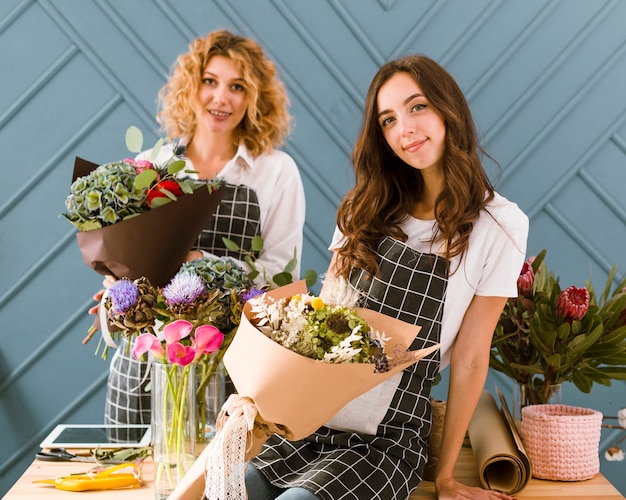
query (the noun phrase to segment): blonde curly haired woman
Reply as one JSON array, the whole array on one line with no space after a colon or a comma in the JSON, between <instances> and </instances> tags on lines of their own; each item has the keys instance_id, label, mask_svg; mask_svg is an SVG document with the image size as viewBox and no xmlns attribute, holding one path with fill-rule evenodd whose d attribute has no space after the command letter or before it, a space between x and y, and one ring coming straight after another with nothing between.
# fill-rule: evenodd
<instances>
[{"instance_id":1,"label":"blonde curly haired woman","mask_svg":"<svg viewBox=\"0 0 626 500\"><path fill-rule=\"evenodd\" d=\"M295 161L286 153L279 150L290 131L291 120L288 110L288 96L273 64L256 41L221 30L192 41L188 51L178 57L168 80L159 93L160 110L157 117L168 139L155 161L167 159L174 152L187 161L187 168L198 172L191 176L206 180L217 176L226 182L226 193L215 214L189 253L188 261L204 255L227 256L239 262L245 270L244 255L252 250L252 238L262 236L264 244L254 263L261 272L256 282L263 286L268 278L282 271L295 254L298 263L292 273L294 280L298 279L302 247L305 204L303 185ZM116 351L110 366L105 413L105 424L137 424L150 422L150 394L142 391L147 364L136 361L123 343ZM230 250L223 242L224 237L236 243L241 251ZM139 159L150 156L148 151L139 155Z\"/></svg>"}]
</instances>

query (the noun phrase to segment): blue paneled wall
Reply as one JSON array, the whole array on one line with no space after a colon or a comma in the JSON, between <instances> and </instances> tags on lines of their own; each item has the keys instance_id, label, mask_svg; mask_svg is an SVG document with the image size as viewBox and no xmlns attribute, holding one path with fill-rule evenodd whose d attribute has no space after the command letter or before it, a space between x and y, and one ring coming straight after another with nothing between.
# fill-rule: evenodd
<instances>
[{"instance_id":1,"label":"blue paneled wall","mask_svg":"<svg viewBox=\"0 0 626 500\"><path fill-rule=\"evenodd\" d=\"M360 122L363 97L376 68L390 57L415 52L425 53L442 63L457 78L467 95L486 147L502 166L497 190L518 203L531 218L529 255L547 247L549 264L565 284L581 285L591 276L600 284L616 262L626 271L626 34L626 2L615 0L472 0L3 0L0 4L0 65L3 75L0 96L0 148L3 158L0 188L0 388L0 495L4 493L32 460L41 438L58 422L101 422L107 362L94 356L96 342L81 345L91 319L85 314L102 279L83 264L71 226L59 216L69 187L74 156L102 163L126 156L123 134L130 124L144 129L147 144L157 139L156 96L174 60L192 38L223 27L258 39L276 62L291 95L294 131L285 148L300 166L308 199L303 267L325 271L329 258L327 247L333 230L335 208L351 182L349 156ZM624 382L584 395L566 386L564 402L593 407L612 415L626 403ZM626 494L624 463L602 461L602 471ZM603 450L620 437L619 431L603 434ZM489 379L508 390L510 383L494 374Z\"/></svg>"}]
</instances>

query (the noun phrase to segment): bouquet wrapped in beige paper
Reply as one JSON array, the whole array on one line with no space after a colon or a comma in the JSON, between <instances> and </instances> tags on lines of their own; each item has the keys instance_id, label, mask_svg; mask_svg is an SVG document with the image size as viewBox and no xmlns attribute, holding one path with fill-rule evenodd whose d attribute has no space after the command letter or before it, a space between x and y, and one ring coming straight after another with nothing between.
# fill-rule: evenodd
<instances>
[{"instance_id":1,"label":"bouquet wrapped in beige paper","mask_svg":"<svg viewBox=\"0 0 626 500\"><path fill-rule=\"evenodd\" d=\"M245 462L258 453L264 443L272 433L278 433L290 440L298 440L310 435L327 422L350 401L388 379L438 349L439 345L417 351L407 350L421 328L370 310L357 308L353 311L366 322L373 331L381 332L385 338L384 348L389 370L379 370L373 362L325 362L299 354L271 339L257 327L252 305L246 303L239 328L224 357L224 364L238 392L224 404L223 415L227 414L217 435L201 455L170 498L198 498L204 491L207 498L245 498ZM306 285L301 281L266 293L271 300L306 294Z\"/></svg>"}]
</instances>

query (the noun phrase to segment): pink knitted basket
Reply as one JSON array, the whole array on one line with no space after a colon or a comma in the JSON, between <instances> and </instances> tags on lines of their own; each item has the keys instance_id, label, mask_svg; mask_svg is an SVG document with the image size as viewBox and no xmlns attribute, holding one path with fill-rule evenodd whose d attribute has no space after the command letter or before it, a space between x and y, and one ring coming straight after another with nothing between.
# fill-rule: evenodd
<instances>
[{"instance_id":1,"label":"pink knitted basket","mask_svg":"<svg viewBox=\"0 0 626 500\"><path fill-rule=\"evenodd\" d=\"M524 445L531 461L532 475L537 478L550 480L573 481L589 479L599 473L599 446L602 418L601 412L590 409L558 404L528 405L522 409L521 432Z\"/></svg>"}]
</instances>

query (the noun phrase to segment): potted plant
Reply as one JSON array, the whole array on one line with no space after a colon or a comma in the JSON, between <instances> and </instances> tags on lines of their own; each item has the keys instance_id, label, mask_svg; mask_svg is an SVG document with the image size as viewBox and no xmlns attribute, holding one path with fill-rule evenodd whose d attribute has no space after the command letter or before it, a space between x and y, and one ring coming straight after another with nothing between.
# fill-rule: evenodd
<instances>
[{"instance_id":1,"label":"potted plant","mask_svg":"<svg viewBox=\"0 0 626 500\"><path fill-rule=\"evenodd\" d=\"M518 297L509 299L498 322L492 342L489 366L513 379L519 386L524 397L520 401L520 406L545 403L549 400L552 388L566 382L571 382L584 393L590 393L593 383L610 386L612 380L626 380L626 277L611 291L616 271L615 266L610 272L604 290L597 296L589 279L583 288L572 286L562 289L553 272L548 270L544 261L546 249L533 258L528 259L524 264L517 282Z\"/></svg>"}]
</instances>

